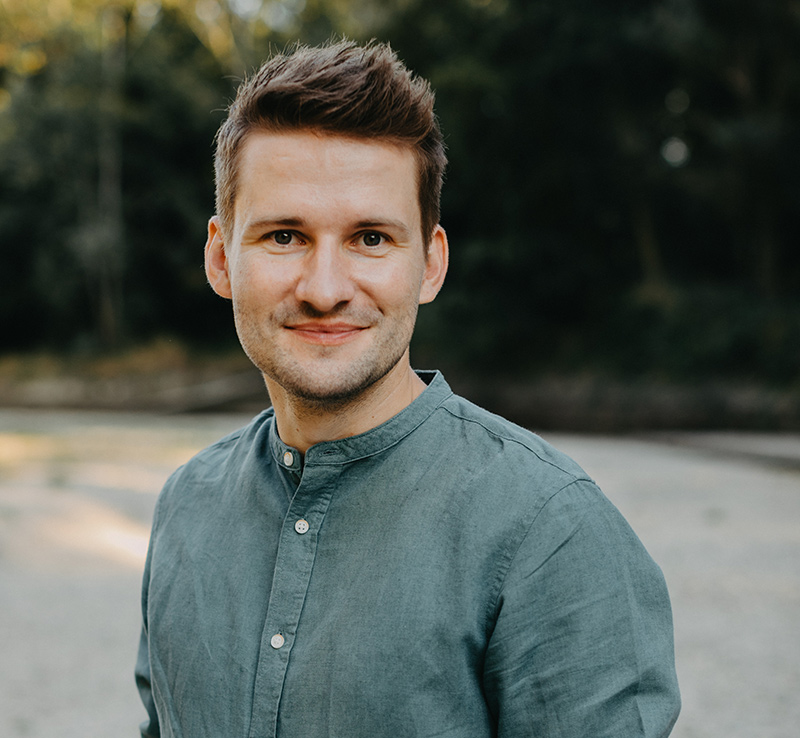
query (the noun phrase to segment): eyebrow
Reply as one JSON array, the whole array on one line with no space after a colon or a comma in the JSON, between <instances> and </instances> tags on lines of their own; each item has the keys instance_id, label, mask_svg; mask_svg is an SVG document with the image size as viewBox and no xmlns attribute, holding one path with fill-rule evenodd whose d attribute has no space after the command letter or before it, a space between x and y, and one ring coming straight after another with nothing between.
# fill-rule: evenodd
<instances>
[{"instance_id":1,"label":"eyebrow","mask_svg":"<svg viewBox=\"0 0 800 738\"><path fill-rule=\"evenodd\" d=\"M307 224L304 219L296 217L277 217L273 218L261 218L252 221L245 226L244 232L258 231L283 227L292 228L303 228ZM411 232L409 227L404 222L388 218L375 218L367 220L358 221L352 225L353 230L376 229L384 228L398 231L402 237L407 237Z\"/></svg>"},{"instance_id":2,"label":"eyebrow","mask_svg":"<svg viewBox=\"0 0 800 738\"><path fill-rule=\"evenodd\" d=\"M284 217L282 218L261 218L250 222L244 227L244 232L248 232L256 230L263 230L278 227L302 227L305 223L302 219L293 217Z\"/></svg>"},{"instance_id":3,"label":"eyebrow","mask_svg":"<svg viewBox=\"0 0 800 738\"><path fill-rule=\"evenodd\" d=\"M369 229L378 229L385 228L398 231L401 235L406 236L410 233L410 230L406 224L401 221L399 221L387 218L388 219L379 219L363 221L359 221L355 225L356 230Z\"/></svg>"}]
</instances>

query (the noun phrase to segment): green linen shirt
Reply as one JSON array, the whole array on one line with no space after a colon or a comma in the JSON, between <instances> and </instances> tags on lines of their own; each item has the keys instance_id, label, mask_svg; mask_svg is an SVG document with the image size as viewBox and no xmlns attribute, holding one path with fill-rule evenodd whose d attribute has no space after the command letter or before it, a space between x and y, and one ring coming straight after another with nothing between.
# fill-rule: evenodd
<instances>
[{"instance_id":1,"label":"green linen shirt","mask_svg":"<svg viewBox=\"0 0 800 738\"><path fill-rule=\"evenodd\" d=\"M576 464L535 435L454 395L441 375L419 373L430 384L418 399L389 421L361 435L315 445L303 456L279 439L272 410L265 411L244 428L209 447L172 475L157 502L143 585L143 630L136 680L149 715L141 735L193 738L652 738L669 735L680 707L674 665L670 603L662 574L615 507Z\"/></svg>"}]
</instances>

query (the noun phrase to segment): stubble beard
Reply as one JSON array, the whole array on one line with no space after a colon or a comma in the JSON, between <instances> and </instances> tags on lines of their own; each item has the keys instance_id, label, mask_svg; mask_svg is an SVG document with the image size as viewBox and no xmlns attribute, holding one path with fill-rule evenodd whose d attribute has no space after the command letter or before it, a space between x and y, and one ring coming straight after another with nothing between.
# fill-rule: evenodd
<instances>
[{"instance_id":1,"label":"stubble beard","mask_svg":"<svg viewBox=\"0 0 800 738\"><path fill-rule=\"evenodd\" d=\"M398 365L408 348L416 317L416 308L403 319L390 321L394 325L385 325L385 317L377 310L358 313L351 310L325 314L327 318L335 317L350 320L357 325L370 325L369 330L379 331L378 340L370 345L356 361L339 365L336 359L337 347L318 346L319 353L312 366L296 358L273 337L284 330L283 326L303 319L322 317L308 305L294 311L282 310L269 317L269 327L266 332L259 328L263 320L234 304L234 317L240 341L247 355L268 381L274 382L310 413L331 412L362 404L372 388Z\"/></svg>"}]
</instances>

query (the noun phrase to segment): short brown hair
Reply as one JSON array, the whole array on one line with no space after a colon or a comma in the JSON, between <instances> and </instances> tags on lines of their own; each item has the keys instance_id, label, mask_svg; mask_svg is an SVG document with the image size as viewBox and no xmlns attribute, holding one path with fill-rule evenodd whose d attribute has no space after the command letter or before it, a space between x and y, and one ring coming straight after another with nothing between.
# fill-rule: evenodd
<instances>
[{"instance_id":1,"label":"short brown hair","mask_svg":"<svg viewBox=\"0 0 800 738\"><path fill-rule=\"evenodd\" d=\"M233 230L239 153L248 134L255 130L278 131L307 129L359 138L382 140L410 147L418 162L418 188L423 240L427 245L439 220L440 195L446 159L442 135L433 108L434 96L427 81L411 73L387 44L373 42L361 47L350 41L341 41L318 47L296 46L289 51L272 57L253 76L242 83L216 138L215 168L216 176L216 207L224 232L230 234Z\"/></svg>"}]
</instances>

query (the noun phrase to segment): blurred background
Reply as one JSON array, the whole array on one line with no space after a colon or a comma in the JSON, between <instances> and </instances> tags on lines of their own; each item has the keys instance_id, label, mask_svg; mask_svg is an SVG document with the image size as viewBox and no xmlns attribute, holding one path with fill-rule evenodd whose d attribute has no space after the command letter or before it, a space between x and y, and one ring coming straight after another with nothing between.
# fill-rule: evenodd
<instances>
[{"instance_id":1,"label":"blurred background","mask_svg":"<svg viewBox=\"0 0 800 738\"><path fill-rule=\"evenodd\" d=\"M134 735L142 714L131 675L140 625L138 591L154 501L167 474L196 451L243 423L267 402L262 382L237 345L228 303L213 295L201 267L207 219L213 212L213 137L240 80L272 52L294 42L321 43L333 36L388 40L407 64L431 81L450 153L441 220L451 240L451 272L437 302L423 308L412 348L414 366L442 368L455 390L534 429L578 460L624 513L665 572L674 606L678 670L685 704L674 738L786 738L796 734L800 713L800 253L795 243L800 224L800 0L163 0L0 0L0 735L38 738Z\"/></svg>"},{"instance_id":2,"label":"blurred background","mask_svg":"<svg viewBox=\"0 0 800 738\"><path fill-rule=\"evenodd\" d=\"M127 0L0 0L0 402L22 404L158 406L171 401L218 407L261 392L236 344L229 307L208 289L201 266L206 221L213 211L212 139L240 80L271 52L297 40L316 44L337 35L388 40L408 65L432 81L450 158L441 217L454 251L447 286L435 303L422 311L413 357L416 366L444 368L458 390L525 423L545 427L611 430L648 427L800 428L800 251L794 242L800 226L800 7L796 0L436 0ZM230 378L207 396L180 388Z\"/></svg>"}]
</instances>

